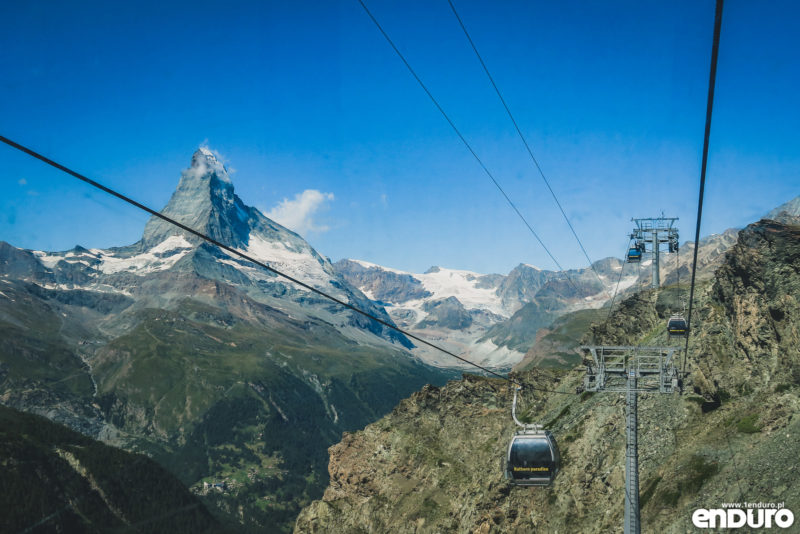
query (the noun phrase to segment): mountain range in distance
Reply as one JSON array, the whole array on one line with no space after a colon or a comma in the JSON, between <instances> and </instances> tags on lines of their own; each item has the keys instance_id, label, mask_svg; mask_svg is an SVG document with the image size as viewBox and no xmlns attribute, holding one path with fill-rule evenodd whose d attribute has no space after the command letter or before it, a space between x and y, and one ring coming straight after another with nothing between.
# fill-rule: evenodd
<instances>
[{"instance_id":1,"label":"mountain range in distance","mask_svg":"<svg viewBox=\"0 0 800 534\"><path fill-rule=\"evenodd\" d=\"M649 258L635 266L614 258L604 258L591 267L560 272L520 264L506 275L477 273L434 266L420 275L355 259L343 259L333 264L298 235L266 217L237 197L226 168L210 150L202 147L195 152L163 214L259 260L295 278L486 367L506 370L520 362L535 342L537 332L567 312L605 307L615 294L623 296L646 286L650 281ZM233 284L250 297L299 320L310 316L337 327L344 335L358 342L389 344L401 350L409 350L419 359L436 367L463 369L467 365L423 344L413 343L400 333L340 307L245 260L219 250L153 216L147 224L139 243L107 250L78 248L66 252L18 251L32 256L23 260L29 279L49 290L88 290L123 298L136 294L134 307L169 306L185 294L181 288L147 291L164 273L192 271ZM700 276L710 276L722 255L734 243L737 231L733 229L701 239L698 266ZM694 243L686 242L678 255L663 255L661 265L662 284L688 283ZM797 198L776 210L798 211Z\"/></svg>"},{"instance_id":2,"label":"mountain range in distance","mask_svg":"<svg viewBox=\"0 0 800 534\"><path fill-rule=\"evenodd\" d=\"M343 259L332 265L350 283L383 307L396 324L425 339L430 339L480 365L507 370L518 364L533 346L538 332L563 315L581 310L596 310L608 305L613 298L622 298L651 284L650 258L634 266L616 258L605 258L594 263L593 267L564 272L543 270L529 264L520 264L507 275L477 273L433 266L423 274L406 272L359 260ZM709 278L726 251L736 242L737 230L731 230L701 239L698 254L698 276ZM683 243L680 254L662 255L661 277L663 285L680 284L688 287L694 243ZM453 366L463 368L467 366L425 346L414 347L413 352L426 362L441 367Z\"/></svg>"},{"instance_id":3,"label":"mountain range in distance","mask_svg":"<svg viewBox=\"0 0 800 534\"><path fill-rule=\"evenodd\" d=\"M60 252L24 250L0 241L0 404L36 413L112 445L151 456L200 497L221 524L258 529L270 525L287 532L301 508L320 496L328 481L326 450L345 432L360 429L392 410L399 401L426 384L440 385L459 374L463 365L399 333L153 217L135 244L107 249L76 248ZM226 168L209 149L196 150L163 214L373 315L490 368L502 370L543 360L532 348L548 328L564 337L555 320L606 306L618 282L619 298L650 284L646 260L636 267L614 258L599 260L592 268L559 273L521 264L507 275L477 273L434 267L419 275L356 260L329 261L299 236L247 205L237 196ZM736 230L700 240L699 277L709 277L736 239ZM679 257L662 264L663 284L687 284L693 244L685 244ZM203 487L224 480L230 492L206 494Z\"/></svg>"},{"instance_id":4,"label":"mountain range in distance","mask_svg":"<svg viewBox=\"0 0 800 534\"><path fill-rule=\"evenodd\" d=\"M594 262L593 268L575 269L564 272L543 270L528 264L520 264L506 275L478 273L435 266L421 274L403 271L360 260L344 259L333 264L336 270L371 299L382 305L398 325L426 339L431 339L481 365L502 369L524 367L543 360L542 347L535 348L537 339L550 333L549 327L566 314L581 313L586 318L598 319L599 315L591 312L608 306L613 297L617 301L652 285L652 259L647 258L637 265L610 257ZM739 230L732 228L720 234L713 234L700 239L696 274L699 280L709 280L721 264L725 254L736 242ZM682 243L678 254L662 254L660 268L661 285L682 288L686 294L682 302L686 305L695 244L689 241ZM437 366L467 367L432 349L422 346L412 349L422 360ZM800 215L800 195L766 214L766 218L790 217ZM575 335L562 331L555 338L573 337L565 343L563 339L551 346L551 352L560 352L579 344ZM570 360L548 358L558 366L569 366ZM684 307L679 303L671 313L681 313Z\"/></svg>"}]
</instances>

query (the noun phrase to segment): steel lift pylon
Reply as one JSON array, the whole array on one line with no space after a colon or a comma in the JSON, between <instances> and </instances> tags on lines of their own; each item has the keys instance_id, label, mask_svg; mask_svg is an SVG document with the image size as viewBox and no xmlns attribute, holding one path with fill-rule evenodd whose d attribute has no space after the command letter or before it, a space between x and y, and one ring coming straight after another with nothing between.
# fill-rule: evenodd
<instances>
[{"instance_id":1,"label":"steel lift pylon","mask_svg":"<svg viewBox=\"0 0 800 534\"><path fill-rule=\"evenodd\" d=\"M660 264L661 244L667 243L669 252L678 252L678 230L673 225L679 218L668 218L663 216L656 218L631 218L636 225L630 237L640 247L642 252L650 252L652 256L652 287L656 288L660 286Z\"/></svg>"},{"instance_id":2,"label":"steel lift pylon","mask_svg":"<svg viewBox=\"0 0 800 534\"><path fill-rule=\"evenodd\" d=\"M580 348L588 357L583 358L586 369L583 390L594 392L624 392L626 396L626 448L625 465L626 471L624 534L641 534L639 503L638 448L638 429L637 404L639 392L673 393L679 389L678 372L675 355L680 349L676 347L664 346L581 346Z\"/></svg>"}]
</instances>

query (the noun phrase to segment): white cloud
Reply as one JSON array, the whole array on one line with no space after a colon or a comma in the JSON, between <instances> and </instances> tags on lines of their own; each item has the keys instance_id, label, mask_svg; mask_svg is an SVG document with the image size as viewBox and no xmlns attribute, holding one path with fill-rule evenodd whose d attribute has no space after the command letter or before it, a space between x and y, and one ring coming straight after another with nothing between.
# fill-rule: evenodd
<instances>
[{"instance_id":1,"label":"white cloud","mask_svg":"<svg viewBox=\"0 0 800 534\"><path fill-rule=\"evenodd\" d=\"M18 184L22 186L25 186L27 184L27 180L25 178L21 178L18 180Z\"/></svg>"},{"instance_id":2,"label":"white cloud","mask_svg":"<svg viewBox=\"0 0 800 534\"><path fill-rule=\"evenodd\" d=\"M319 210L324 207L326 202L334 201L334 194L309 189L298 194L291 200L285 198L276 206L271 209L266 215L280 224L302 235L312 232L324 232L330 228L325 225L319 225L314 221L314 217Z\"/></svg>"},{"instance_id":3,"label":"white cloud","mask_svg":"<svg viewBox=\"0 0 800 534\"><path fill-rule=\"evenodd\" d=\"M225 159L218 151L211 149L208 145L206 140L197 148L205 157L197 158L192 160L192 164L190 168L183 171L183 175L193 179L198 179L211 172L215 172L220 180L231 184L230 177L224 164Z\"/></svg>"}]
</instances>

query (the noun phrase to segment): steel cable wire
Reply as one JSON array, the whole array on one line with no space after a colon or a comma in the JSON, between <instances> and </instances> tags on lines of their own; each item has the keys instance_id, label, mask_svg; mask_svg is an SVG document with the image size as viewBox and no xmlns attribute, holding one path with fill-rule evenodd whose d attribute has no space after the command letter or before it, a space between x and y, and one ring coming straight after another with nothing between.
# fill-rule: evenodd
<instances>
[{"instance_id":1,"label":"steel cable wire","mask_svg":"<svg viewBox=\"0 0 800 534\"><path fill-rule=\"evenodd\" d=\"M712 114L720 37L723 7L724 0L717 0L716 5L709 80L702 158L695 239L689 301L689 307L687 317L687 331L682 372L685 376L686 361L688 356L689 340L692 332L691 319L692 315L696 276L696 271L700 237L700 233L707 165Z\"/></svg>"},{"instance_id":2,"label":"steel cable wire","mask_svg":"<svg viewBox=\"0 0 800 534\"><path fill-rule=\"evenodd\" d=\"M358 0L363 9L417 82L477 162L481 168L500 192L511 207L560 271L564 272L565 277L577 292L577 286L567 272L556 259L548 248L502 187L446 112L421 79L378 21L365 4L363 0Z\"/></svg>"},{"instance_id":3,"label":"steel cable wire","mask_svg":"<svg viewBox=\"0 0 800 534\"><path fill-rule=\"evenodd\" d=\"M529 144L512 113L476 46L465 26L452 1L453 0L447 0L459 24L477 57L481 65L513 125L537 171L540 175L546 186L578 244L590 267L605 290L609 290L608 289L600 276L573 226L544 173Z\"/></svg>"}]
</instances>

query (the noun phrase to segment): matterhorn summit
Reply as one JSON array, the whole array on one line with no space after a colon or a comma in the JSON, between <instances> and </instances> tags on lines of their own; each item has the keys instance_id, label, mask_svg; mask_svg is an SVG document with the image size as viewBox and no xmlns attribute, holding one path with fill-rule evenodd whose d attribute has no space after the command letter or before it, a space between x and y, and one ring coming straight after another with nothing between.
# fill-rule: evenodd
<instances>
[{"instance_id":1,"label":"matterhorn summit","mask_svg":"<svg viewBox=\"0 0 800 534\"><path fill-rule=\"evenodd\" d=\"M201 147L193 154L190 167L182 172L180 181L168 204L161 213L199 232L320 289L338 290L338 284L331 285L331 279L335 276L329 263L300 236L266 217L256 209L245 204L235 193L231 178L217 156L207 148ZM186 241L198 246L205 241L153 215L146 225L140 247L145 250L169 247L169 242L180 248ZM275 275L237 257L228 255L214 247L207 248L225 264L240 267L252 278L257 280L274 279Z\"/></svg>"},{"instance_id":2,"label":"matterhorn summit","mask_svg":"<svg viewBox=\"0 0 800 534\"><path fill-rule=\"evenodd\" d=\"M77 247L67 252L18 251L38 265L27 271L38 280L61 289L88 289L136 297L136 308L179 306L181 302L198 291L208 292L208 283L221 284L236 291L213 290L219 295L237 295L285 314L293 320L319 320L342 329L342 333L360 343L399 343L405 347L411 346L407 339L394 331L333 303L306 288L236 255L226 252L198 237L154 215L145 226L142 239L131 245L106 250ZM190 166L182 172L178 185L161 214L268 265L277 271L365 310L387 322L392 321L381 306L373 302L336 272L328 260L315 251L302 237L268 218L255 208L248 206L235 193L233 183L220 157L206 147L199 147L192 156ZM221 305L241 305L222 300Z\"/></svg>"},{"instance_id":3,"label":"matterhorn summit","mask_svg":"<svg viewBox=\"0 0 800 534\"><path fill-rule=\"evenodd\" d=\"M234 192L234 186L226 168L215 153L201 146L192 156L190 167L182 172L178 186L162 214L237 250L291 277L369 311L387 321L391 321L382 308L369 300L335 271L329 261L318 253L302 237L265 216L258 210L245 204ZM147 224L138 248L151 251L159 249L163 255L172 247L176 254L183 252L188 242L194 247L181 266L203 276L234 284L255 300L285 311L296 317L312 316L343 327L356 327L355 337L363 338L362 328L410 347L408 340L393 331L334 305L305 288L235 255L227 253L153 215Z\"/></svg>"},{"instance_id":4,"label":"matterhorn summit","mask_svg":"<svg viewBox=\"0 0 800 534\"><path fill-rule=\"evenodd\" d=\"M247 244L249 214L245 205L234 193L233 184L224 166L209 149L202 147L193 154L190 167L182 172L180 181L168 204L162 211L164 215L232 247L240 247ZM173 225L154 216L146 225L142 242L146 248L156 245L170 236L184 233ZM196 236L187 237L192 241L200 240Z\"/></svg>"},{"instance_id":5,"label":"matterhorn summit","mask_svg":"<svg viewBox=\"0 0 800 534\"><path fill-rule=\"evenodd\" d=\"M178 187L161 213L232 248L237 249L276 268L283 266L289 275L310 276L311 280L303 278L303 282L328 284L333 271L324 259L300 236L261 214L258 210L246 205L236 194L228 172L215 154L207 148L201 147L194 153L190 167L182 172ZM140 246L144 249L161 246L166 241L179 236L196 245L203 243L203 239L183 231L174 225L154 216L146 224ZM270 277L275 276L262 270L264 275ZM238 257L233 256L231 261L239 261Z\"/></svg>"}]
</instances>

